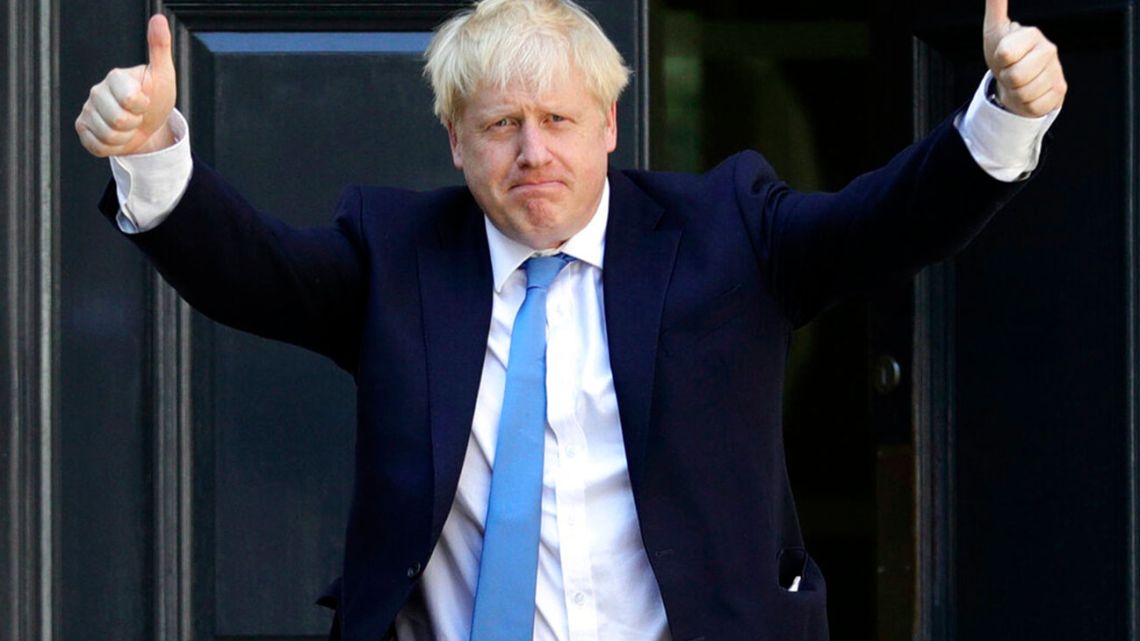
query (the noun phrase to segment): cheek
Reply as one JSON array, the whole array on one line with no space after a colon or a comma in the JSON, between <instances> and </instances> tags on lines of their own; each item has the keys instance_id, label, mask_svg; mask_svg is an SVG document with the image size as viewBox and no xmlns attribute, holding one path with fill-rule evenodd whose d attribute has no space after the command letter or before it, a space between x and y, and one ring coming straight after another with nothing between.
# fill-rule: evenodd
<instances>
[{"instance_id":1,"label":"cheek","mask_svg":"<svg viewBox=\"0 0 1140 641\"><path fill-rule=\"evenodd\" d=\"M497 181L493 172L489 171L485 165L477 164L473 166L469 163L468 165L469 169L466 173L467 181L472 190L482 193L489 193L497 191Z\"/></svg>"},{"instance_id":2,"label":"cheek","mask_svg":"<svg viewBox=\"0 0 1140 641\"><path fill-rule=\"evenodd\" d=\"M468 157L464 174L467 187L476 197L484 211L493 211L505 206L508 196L504 191L501 178L483 164L473 162Z\"/></svg>"},{"instance_id":3,"label":"cheek","mask_svg":"<svg viewBox=\"0 0 1140 641\"><path fill-rule=\"evenodd\" d=\"M511 178L513 165L510 161L504 162L500 159L497 163L490 162L479 170L482 179L486 184L488 189L492 189L496 191L505 191Z\"/></svg>"}]
</instances>

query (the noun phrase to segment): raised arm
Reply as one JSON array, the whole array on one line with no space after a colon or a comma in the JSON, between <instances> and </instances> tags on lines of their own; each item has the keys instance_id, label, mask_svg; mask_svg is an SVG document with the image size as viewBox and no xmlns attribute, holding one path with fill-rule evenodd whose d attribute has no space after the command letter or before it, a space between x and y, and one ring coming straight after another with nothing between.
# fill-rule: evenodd
<instances>
[{"instance_id":1,"label":"raised arm","mask_svg":"<svg viewBox=\"0 0 1140 641\"><path fill-rule=\"evenodd\" d=\"M93 88L75 124L82 145L96 157L110 157L115 180L99 207L141 249L170 284L197 309L217 321L259 335L300 345L328 356L350 371L354 369L360 319L362 270L359 190L347 190L339 208L336 226L298 230L258 210L238 194L217 173L189 154L184 120L173 112L177 93L169 27L165 17L156 14L148 24L149 64L113 70Z\"/></svg>"},{"instance_id":2,"label":"raised arm","mask_svg":"<svg viewBox=\"0 0 1140 641\"><path fill-rule=\"evenodd\" d=\"M758 242L769 267L774 290L781 293L791 317L802 323L826 306L851 293L875 286L890 274L906 275L958 251L982 228L992 214L1019 190L1024 169L1036 167L1041 137L1064 100L1067 86L1056 47L1038 28L1021 26L1008 17L1008 0L987 0L983 28L984 56L993 76L996 107L979 91L969 109L954 120L959 130L956 134L948 122L882 168L859 177L837 194L804 194L767 181L754 182L745 171L740 189L754 210L768 214L756 218Z\"/></svg>"}]
</instances>

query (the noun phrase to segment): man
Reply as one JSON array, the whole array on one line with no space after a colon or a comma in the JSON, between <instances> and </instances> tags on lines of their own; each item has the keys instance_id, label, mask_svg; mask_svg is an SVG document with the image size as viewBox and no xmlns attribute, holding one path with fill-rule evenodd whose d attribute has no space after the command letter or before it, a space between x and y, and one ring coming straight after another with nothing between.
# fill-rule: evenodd
<instances>
[{"instance_id":1,"label":"man","mask_svg":"<svg viewBox=\"0 0 1140 641\"><path fill-rule=\"evenodd\" d=\"M75 126L84 145L96 156L111 156L115 183L101 205L187 300L218 321L324 353L354 375L358 390L356 473L342 578L324 599L339 615L332 636L361 641L392 634L401 639L827 639L823 577L804 549L784 468L780 416L782 375L789 332L839 297L946 256L966 242L1036 166L1042 136L1067 92L1056 49L1039 31L1010 22L1005 0L987 0L984 44L990 71L969 108L877 171L861 177L837 194L810 196L787 188L758 153L735 155L704 176L608 171L607 156L616 146L615 104L628 75L614 47L584 10L560 0L486 0L440 27L427 52L427 69L464 187L422 193L370 188L347 189L333 228L297 231L255 210L188 150L185 121L177 114L169 32L161 16L149 23L150 65L111 72L93 91Z\"/></svg>"}]
</instances>

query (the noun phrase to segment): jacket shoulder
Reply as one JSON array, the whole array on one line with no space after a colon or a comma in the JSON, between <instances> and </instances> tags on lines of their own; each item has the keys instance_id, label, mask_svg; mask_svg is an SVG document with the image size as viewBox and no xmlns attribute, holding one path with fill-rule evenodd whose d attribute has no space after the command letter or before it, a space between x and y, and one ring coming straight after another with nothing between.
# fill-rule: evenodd
<instances>
[{"instance_id":1,"label":"jacket shoulder","mask_svg":"<svg viewBox=\"0 0 1140 641\"><path fill-rule=\"evenodd\" d=\"M674 204L692 199L705 200L716 195L733 196L739 190L754 190L779 181L776 172L764 156L755 150L745 150L729 156L712 168L702 173L637 170L624 170L619 172L661 205Z\"/></svg>"},{"instance_id":2,"label":"jacket shoulder","mask_svg":"<svg viewBox=\"0 0 1140 641\"><path fill-rule=\"evenodd\" d=\"M343 198L351 192L356 192L360 201L360 206L367 214L388 217L411 217L422 221L427 214L443 214L453 211L466 209L474 205L474 200L469 190L462 186L453 186L425 191L376 186L354 185L345 188Z\"/></svg>"},{"instance_id":3,"label":"jacket shoulder","mask_svg":"<svg viewBox=\"0 0 1140 641\"><path fill-rule=\"evenodd\" d=\"M416 239L427 233L459 225L480 211L469 190L463 186L454 186L425 191L376 186L350 185L343 190L338 211L338 222L358 229L361 235L375 239L391 239L398 243Z\"/></svg>"}]
</instances>

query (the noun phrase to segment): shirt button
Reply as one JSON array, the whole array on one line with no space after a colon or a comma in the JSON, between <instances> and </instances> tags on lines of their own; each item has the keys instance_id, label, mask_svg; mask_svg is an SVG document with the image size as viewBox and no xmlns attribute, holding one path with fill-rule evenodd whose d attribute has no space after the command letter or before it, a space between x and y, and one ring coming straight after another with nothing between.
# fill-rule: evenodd
<instances>
[{"instance_id":1,"label":"shirt button","mask_svg":"<svg viewBox=\"0 0 1140 641\"><path fill-rule=\"evenodd\" d=\"M566 456L571 459L575 458L577 456L578 450L576 446L568 446L566 449Z\"/></svg>"},{"instance_id":2,"label":"shirt button","mask_svg":"<svg viewBox=\"0 0 1140 641\"><path fill-rule=\"evenodd\" d=\"M585 594L581 592L577 592L573 597L574 604L580 605L584 604L586 600Z\"/></svg>"}]
</instances>

